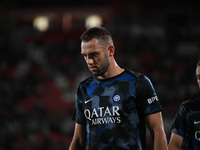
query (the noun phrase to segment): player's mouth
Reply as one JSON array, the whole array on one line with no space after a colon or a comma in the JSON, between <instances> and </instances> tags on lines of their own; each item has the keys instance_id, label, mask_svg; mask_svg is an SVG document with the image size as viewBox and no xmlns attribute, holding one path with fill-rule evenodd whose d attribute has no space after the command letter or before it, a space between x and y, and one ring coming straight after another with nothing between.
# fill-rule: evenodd
<instances>
[{"instance_id":1,"label":"player's mouth","mask_svg":"<svg viewBox=\"0 0 200 150\"><path fill-rule=\"evenodd\" d=\"M89 67L91 71L96 71L98 68L94 66L93 67Z\"/></svg>"},{"instance_id":2,"label":"player's mouth","mask_svg":"<svg viewBox=\"0 0 200 150\"><path fill-rule=\"evenodd\" d=\"M97 70L97 68L95 67L90 67L90 70L93 71Z\"/></svg>"}]
</instances>

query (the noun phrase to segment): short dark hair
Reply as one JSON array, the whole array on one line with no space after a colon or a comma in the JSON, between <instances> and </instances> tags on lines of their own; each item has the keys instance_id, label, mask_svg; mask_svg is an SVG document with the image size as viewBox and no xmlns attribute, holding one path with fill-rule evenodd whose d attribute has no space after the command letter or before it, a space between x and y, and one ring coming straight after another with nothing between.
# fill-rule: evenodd
<instances>
[{"instance_id":1,"label":"short dark hair","mask_svg":"<svg viewBox=\"0 0 200 150\"><path fill-rule=\"evenodd\" d=\"M106 28L102 27L93 27L91 28L90 28L84 32L83 33L80 37L81 41L88 42L94 38L97 38L98 40L109 41L113 44L113 40L111 35L110 33Z\"/></svg>"}]
</instances>

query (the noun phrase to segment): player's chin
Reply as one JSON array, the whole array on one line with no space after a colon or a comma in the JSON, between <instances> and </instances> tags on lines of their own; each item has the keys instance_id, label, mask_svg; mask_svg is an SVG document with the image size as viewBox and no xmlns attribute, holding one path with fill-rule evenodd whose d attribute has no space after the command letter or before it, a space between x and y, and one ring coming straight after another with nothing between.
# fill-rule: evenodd
<instances>
[{"instance_id":1,"label":"player's chin","mask_svg":"<svg viewBox=\"0 0 200 150\"><path fill-rule=\"evenodd\" d=\"M91 70L92 74L95 76L99 76L100 75L99 71L95 70L96 71L92 70L94 71Z\"/></svg>"},{"instance_id":2,"label":"player's chin","mask_svg":"<svg viewBox=\"0 0 200 150\"><path fill-rule=\"evenodd\" d=\"M91 71L94 76L98 76L98 72L92 71Z\"/></svg>"}]
</instances>

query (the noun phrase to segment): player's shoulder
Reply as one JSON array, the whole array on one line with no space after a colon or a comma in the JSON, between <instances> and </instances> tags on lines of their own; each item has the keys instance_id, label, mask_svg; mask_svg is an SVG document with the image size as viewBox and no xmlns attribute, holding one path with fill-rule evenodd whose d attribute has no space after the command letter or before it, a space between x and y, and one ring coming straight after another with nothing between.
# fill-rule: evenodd
<instances>
[{"instance_id":1,"label":"player's shoulder","mask_svg":"<svg viewBox=\"0 0 200 150\"><path fill-rule=\"evenodd\" d=\"M129 74L134 78L136 86L137 85L146 85L147 83L151 83L150 79L145 75L142 73L136 72L132 70L128 69L125 69L128 74Z\"/></svg>"},{"instance_id":2,"label":"player's shoulder","mask_svg":"<svg viewBox=\"0 0 200 150\"><path fill-rule=\"evenodd\" d=\"M197 97L185 100L181 103L181 106L194 106L192 105L197 106L195 105L199 106L200 102L200 96Z\"/></svg>"},{"instance_id":3,"label":"player's shoulder","mask_svg":"<svg viewBox=\"0 0 200 150\"><path fill-rule=\"evenodd\" d=\"M135 78L139 79L143 79L148 78L143 74L138 72L125 68L124 68L126 72Z\"/></svg>"},{"instance_id":4,"label":"player's shoulder","mask_svg":"<svg viewBox=\"0 0 200 150\"><path fill-rule=\"evenodd\" d=\"M94 79L93 76L91 76L87 78L79 83L79 87L81 87L88 84Z\"/></svg>"}]
</instances>

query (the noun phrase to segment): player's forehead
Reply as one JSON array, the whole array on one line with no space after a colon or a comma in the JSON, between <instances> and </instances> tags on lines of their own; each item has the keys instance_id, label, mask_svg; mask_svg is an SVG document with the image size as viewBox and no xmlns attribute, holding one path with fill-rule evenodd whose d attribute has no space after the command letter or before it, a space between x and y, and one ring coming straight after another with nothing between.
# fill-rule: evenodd
<instances>
[{"instance_id":1,"label":"player's forehead","mask_svg":"<svg viewBox=\"0 0 200 150\"><path fill-rule=\"evenodd\" d=\"M99 41L99 40L95 38L87 42L83 41L81 43L81 54L87 54L93 52L99 52L100 53L102 51L103 47Z\"/></svg>"},{"instance_id":2,"label":"player's forehead","mask_svg":"<svg viewBox=\"0 0 200 150\"><path fill-rule=\"evenodd\" d=\"M92 39L88 41L82 41L81 44L81 48L84 47L94 47L99 45L99 40L95 38Z\"/></svg>"}]
</instances>

